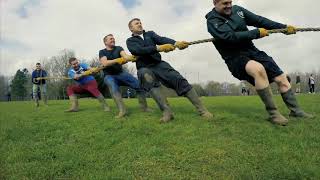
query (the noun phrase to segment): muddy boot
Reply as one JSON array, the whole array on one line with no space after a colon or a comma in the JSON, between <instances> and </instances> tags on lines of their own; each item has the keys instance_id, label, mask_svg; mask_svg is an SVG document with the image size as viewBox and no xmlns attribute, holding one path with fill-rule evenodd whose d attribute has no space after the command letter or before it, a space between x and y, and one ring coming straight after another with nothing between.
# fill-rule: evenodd
<instances>
[{"instance_id":1,"label":"muddy boot","mask_svg":"<svg viewBox=\"0 0 320 180\"><path fill-rule=\"evenodd\" d=\"M35 107L37 107L38 109L39 105L39 101L37 97L35 97Z\"/></svg>"},{"instance_id":2,"label":"muddy boot","mask_svg":"<svg viewBox=\"0 0 320 180\"><path fill-rule=\"evenodd\" d=\"M49 106L48 105L47 95L43 95L43 99L44 103L45 106Z\"/></svg>"},{"instance_id":3,"label":"muddy boot","mask_svg":"<svg viewBox=\"0 0 320 180\"><path fill-rule=\"evenodd\" d=\"M102 94L101 93L97 98L101 105L102 109L106 112L110 112L110 109L105 100L104 96Z\"/></svg>"},{"instance_id":4,"label":"muddy boot","mask_svg":"<svg viewBox=\"0 0 320 180\"><path fill-rule=\"evenodd\" d=\"M299 106L295 96L291 88L287 92L283 93L281 93L282 98L286 105L290 111L289 117L304 118L313 118L314 116L310 114L304 112Z\"/></svg>"},{"instance_id":5,"label":"muddy boot","mask_svg":"<svg viewBox=\"0 0 320 180\"><path fill-rule=\"evenodd\" d=\"M119 112L117 116L115 117L118 118L122 118L127 115L126 109L124 104L123 101L122 97L120 93L121 92L117 92L113 93L113 98L119 110Z\"/></svg>"},{"instance_id":6,"label":"muddy boot","mask_svg":"<svg viewBox=\"0 0 320 180\"><path fill-rule=\"evenodd\" d=\"M213 117L213 115L204 107L195 90L193 88L184 95L189 99L189 100L196 108L200 115L202 117L206 119L209 119Z\"/></svg>"},{"instance_id":7,"label":"muddy boot","mask_svg":"<svg viewBox=\"0 0 320 180\"><path fill-rule=\"evenodd\" d=\"M71 108L65 111L66 112L77 112L78 110L78 100L76 95L71 95L73 96L69 96L69 97L71 104Z\"/></svg>"},{"instance_id":8,"label":"muddy boot","mask_svg":"<svg viewBox=\"0 0 320 180\"><path fill-rule=\"evenodd\" d=\"M160 119L160 123L166 123L174 119L173 113L172 112L170 108L167 103L166 98L161 94L160 89L159 87L154 87L156 88L152 88L150 92L152 95L152 96L158 105L160 109L163 113L163 115Z\"/></svg>"},{"instance_id":9,"label":"muddy boot","mask_svg":"<svg viewBox=\"0 0 320 180\"><path fill-rule=\"evenodd\" d=\"M138 95L137 96L142 113L143 112L151 112L153 111L149 108L148 107L145 94L144 92L140 92L136 94Z\"/></svg>"},{"instance_id":10,"label":"muddy boot","mask_svg":"<svg viewBox=\"0 0 320 180\"><path fill-rule=\"evenodd\" d=\"M278 111L276 106L272 98L272 94L270 86L269 86L266 88L261 90L257 90L257 92L261 99L265 105L266 109L269 114L269 120L273 123L279 125L283 125L283 126L287 125L288 121L285 117L281 115L279 111Z\"/></svg>"}]
</instances>

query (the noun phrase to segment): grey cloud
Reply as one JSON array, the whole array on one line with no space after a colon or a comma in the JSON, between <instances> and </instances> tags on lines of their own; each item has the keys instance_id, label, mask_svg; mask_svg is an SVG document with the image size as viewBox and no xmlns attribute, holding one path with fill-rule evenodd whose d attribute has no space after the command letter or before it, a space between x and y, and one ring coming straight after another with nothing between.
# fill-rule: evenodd
<instances>
[{"instance_id":1,"label":"grey cloud","mask_svg":"<svg viewBox=\"0 0 320 180\"><path fill-rule=\"evenodd\" d=\"M118 0L96 0L92 2L81 0L74 2L62 0L42 1L41 5L34 7L32 12L28 18L22 19L14 15L13 7L20 7L17 2L6 1L2 18L5 26L1 26L1 35L9 39L21 41L32 49L22 55L11 50L1 53L1 67L7 66L8 68L1 69L1 73L8 74L14 73L19 66L30 66L31 61L36 61L42 57L53 56L64 48L73 49L80 58L90 59L97 55L98 50L104 48L101 38L108 33L114 33L117 43L126 49L125 41L131 34L127 26L128 21L135 16L142 19L145 30L153 30L161 35L167 36L179 40L196 40L210 37L206 25L205 14L213 8L211 0L207 1L190 0L178 1L165 0L161 1L140 0L139 4L127 10ZM281 34L254 41L258 48L265 51L272 56L283 69L288 72L299 70L304 71L318 70L320 66L320 49L318 45L320 38L320 33L301 33L293 36L286 36ZM221 82L225 81L238 82L230 73L220 56L211 43L208 43L190 47L184 51L177 51L172 53L164 54L164 59L182 73L187 75L187 79L192 82L213 80ZM319 1L312 0L298 1L294 2L289 0L273 1L248 1L240 0L233 3L239 4L252 11L276 21L301 26L320 26L318 18L319 14L317 9L320 5ZM181 12L177 14L177 8Z\"/></svg>"}]
</instances>

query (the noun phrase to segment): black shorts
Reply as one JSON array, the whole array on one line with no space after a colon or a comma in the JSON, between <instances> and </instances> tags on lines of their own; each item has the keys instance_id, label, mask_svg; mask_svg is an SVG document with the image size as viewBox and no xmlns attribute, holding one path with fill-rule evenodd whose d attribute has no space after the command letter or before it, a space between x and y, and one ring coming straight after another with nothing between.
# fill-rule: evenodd
<instances>
[{"instance_id":1,"label":"black shorts","mask_svg":"<svg viewBox=\"0 0 320 180\"><path fill-rule=\"evenodd\" d=\"M272 57L268 56L265 52L261 51L254 51L256 52L251 52L247 54L243 55L241 54L238 56L225 59L225 63L227 64L228 68L234 77L235 77L240 80L245 80L249 82L250 84L255 85L255 82L253 77L247 74L247 73L245 69L246 64L251 60L255 60L263 65L265 69L270 83L274 81L274 78L282 74L283 74L283 72L273 59Z\"/></svg>"},{"instance_id":2,"label":"black shorts","mask_svg":"<svg viewBox=\"0 0 320 180\"><path fill-rule=\"evenodd\" d=\"M138 69L138 78L143 89L148 92L151 88L160 86L160 83L169 88L174 89L179 96L185 95L186 93L192 89L192 87L186 79L177 71L166 62L164 61L159 62L159 63ZM152 82L148 82L145 78L146 73L150 75L151 76L153 80Z\"/></svg>"}]
</instances>

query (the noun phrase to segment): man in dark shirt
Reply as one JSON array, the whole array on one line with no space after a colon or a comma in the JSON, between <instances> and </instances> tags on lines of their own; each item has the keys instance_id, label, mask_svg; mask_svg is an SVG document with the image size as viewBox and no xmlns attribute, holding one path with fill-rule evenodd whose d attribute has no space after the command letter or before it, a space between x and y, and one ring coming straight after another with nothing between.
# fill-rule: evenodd
<instances>
[{"instance_id":1,"label":"man in dark shirt","mask_svg":"<svg viewBox=\"0 0 320 180\"><path fill-rule=\"evenodd\" d=\"M32 80L33 86L32 90L33 94L33 98L35 102L36 107L39 107L39 98L40 98L38 94L38 90L40 89L40 91L42 94L41 98L42 96L45 105L47 106L47 91L46 80L42 78L48 77L47 76L47 72L44 70L42 68L40 63L36 63L36 68L32 73Z\"/></svg>"},{"instance_id":2,"label":"man in dark shirt","mask_svg":"<svg viewBox=\"0 0 320 180\"><path fill-rule=\"evenodd\" d=\"M128 24L129 28L133 36L127 39L127 46L129 50L133 55L138 56L136 63L136 66L138 70L138 77L142 86L146 91L150 91L152 95L159 107L163 112L163 116L160 120L160 122L167 122L173 119L172 111L166 102L166 98L160 93L160 82L167 87L175 90L178 95L187 97L197 109L201 116L205 118L211 118L212 114L204 107L196 92L184 77L166 62L162 60L161 56L159 52L168 52L173 50L177 47L183 49L188 47L188 43L183 41L176 41L170 38L162 37L151 31L144 31L140 19L134 18Z\"/></svg>"},{"instance_id":3,"label":"man in dark shirt","mask_svg":"<svg viewBox=\"0 0 320 180\"><path fill-rule=\"evenodd\" d=\"M107 67L103 69L104 75L104 82L108 87L111 94L119 110L119 114L115 117L120 118L126 115L126 109L124 104L122 98L120 90L120 86L127 86L132 88L136 90L139 103L141 108L143 112L149 111L145 95L145 91L141 88L138 80L134 76L127 72L123 70L122 65L128 61L135 60L135 57L130 55L126 54L124 50L121 46L115 46L115 40L114 35L110 34L102 38L106 48L99 51L99 58L102 65Z\"/></svg>"},{"instance_id":4,"label":"man in dark shirt","mask_svg":"<svg viewBox=\"0 0 320 180\"><path fill-rule=\"evenodd\" d=\"M296 28L292 26L286 25L272 21L266 18L256 15L242 7L238 6L232 6L232 0L213 0L214 5L214 9L206 15L208 31L216 40L214 44L224 60L233 76L241 80L246 80L256 87L257 92L264 103L269 114L271 122L281 125L286 125L288 121L285 117L280 114L273 100L269 82L276 82L280 91L284 102L290 110L290 116L293 117L313 117L303 111L298 105L297 101L286 76L273 59L264 52L256 48L252 42L252 40L268 36L268 31L265 29L280 29L285 28L287 29L286 34L292 34L296 33ZM249 30L246 25L258 27L257 29Z\"/></svg>"}]
</instances>

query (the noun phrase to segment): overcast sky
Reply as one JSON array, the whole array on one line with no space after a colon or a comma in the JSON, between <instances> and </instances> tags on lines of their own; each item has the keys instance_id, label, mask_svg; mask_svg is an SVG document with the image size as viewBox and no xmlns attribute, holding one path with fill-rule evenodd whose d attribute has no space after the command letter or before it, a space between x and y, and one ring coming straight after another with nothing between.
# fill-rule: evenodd
<instances>
[{"instance_id":1,"label":"overcast sky","mask_svg":"<svg viewBox=\"0 0 320 180\"><path fill-rule=\"evenodd\" d=\"M132 35L127 26L129 20L135 17L141 18L145 30L152 30L160 35L179 40L191 41L211 37L207 31L205 15L213 8L212 0L163 0L159 1L149 0L32 0L0 0L1 16L0 26L1 36L0 73L6 75L13 75L17 69L25 67L31 70L32 66L41 58L57 55L62 49L70 49L74 50L78 58L89 60L98 55L98 51L104 47L102 40L103 36L110 33L114 34L117 45L122 45L127 51L125 40ZM265 51L274 58L283 70L287 72L299 71L303 72L320 71L320 33L300 33L292 36L286 36L282 34L272 35L266 38L253 41L258 48ZM230 73L219 54L211 43L195 45L183 51L175 51L167 54L163 54L163 58L184 75L191 82L205 82L209 80L220 81L238 82ZM264 0L234 0L233 4L240 5L255 13L269 18L276 21L301 27L320 27L319 13L320 1L316 0L293 1L289 0L268 1Z\"/></svg>"}]
</instances>

